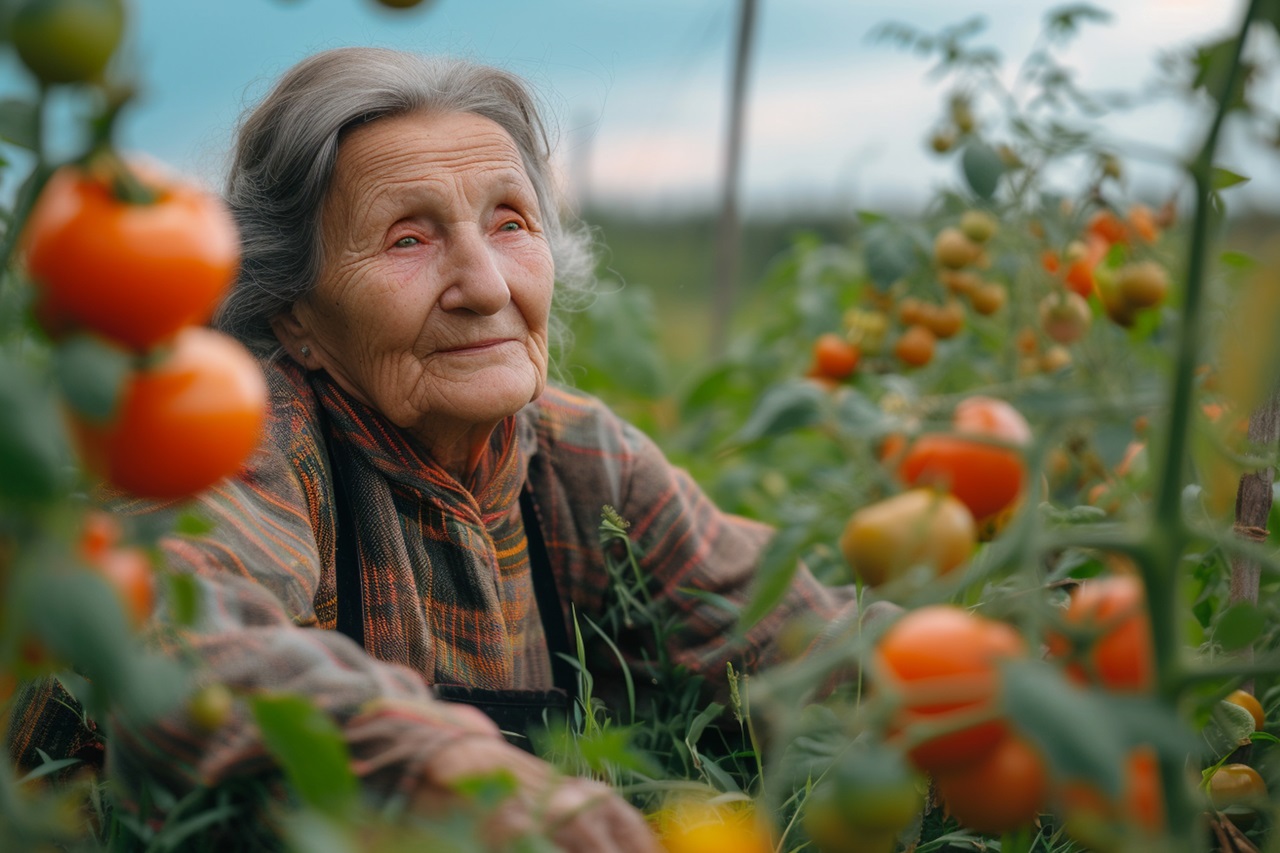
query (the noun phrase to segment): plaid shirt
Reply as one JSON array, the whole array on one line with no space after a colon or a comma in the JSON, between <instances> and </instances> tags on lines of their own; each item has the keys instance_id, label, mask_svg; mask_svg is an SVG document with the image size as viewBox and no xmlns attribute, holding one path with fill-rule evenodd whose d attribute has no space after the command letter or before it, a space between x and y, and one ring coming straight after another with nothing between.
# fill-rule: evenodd
<instances>
[{"instance_id":1,"label":"plaid shirt","mask_svg":"<svg viewBox=\"0 0 1280 853\"><path fill-rule=\"evenodd\" d=\"M805 612L835 626L856 617L853 588L826 588L801 567L783 604L734 644L734 615L712 599L742 604L770 528L719 512L686 474L670 465L653 442L594 399L554 387L498 428L472 482L461 485L416 452L400 431L346 396L328 379L283 360L266 365L273 403L263 447L240 474L198 496L196 505L215 525L206 536L170 536L162 542L170 567L194 575L202 593L198 624L181 636L182 649L201 661L200 678L225 683L236 692L294 691L307 696L345 728L355 769L374 793L412 792L434 747L464 732L497 732L479 712L431 698L427 684L449 681L487 687L545 687L551 682L546 644L533 596L518 494L526 478L532 486L568 624L572 609L598 622L610 587L599 538L602 506L611 504L629 523L657 606L674 608L677 628L666 652L713 687L724 685L726 660L750 672L779 661L778 629L790 616ZM109 769L123 785L142 772L176 790L271 772L272 764L245 703L239 702L227 723L212 732L200 730L181 710L140 730L113 726ZM90 748L96 739L67 715L61 688L51 681L28 687L19 698L9 736L11 753L28 764L39 747L55 758ZM364 650L334 629L337 613L335 574L336 516L329 459L353 477L364 601ZM588 661L600 687L618 679L620 663L606 650ZM637 644L620 648L629 667L640 670L651 657ZM177 512L178 506L126 502L123 513Z\"/></svg>"}]
</instances>

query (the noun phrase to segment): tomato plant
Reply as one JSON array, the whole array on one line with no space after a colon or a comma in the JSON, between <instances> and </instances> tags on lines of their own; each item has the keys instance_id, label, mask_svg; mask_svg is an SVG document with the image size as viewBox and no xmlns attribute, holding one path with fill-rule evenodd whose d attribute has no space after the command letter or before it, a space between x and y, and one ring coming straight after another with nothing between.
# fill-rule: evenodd
<instances>
[{"instance_id":1,"label":"tomato plant","mask_svg":"<svg viewBox=\"0 0 1280 853\"><path fill-rule=\"evenodd\" d=\"M924 737L907 752L916 767L928 772L960 766L986 756L1009 731L998 712L999 660L1025 655L1025 645L1020 634L1007 624L983 618L953 606L937 605L912 610L893 624L876 645L871 677L884 689L898 692L901 704L893 725L910 741L914 740L912 725L954 725L957 730ZM986 713L991 718L968 723L965 718Z\"/></svg>"},{"instance_id":2,"label":"tomato plant","mask_svg":"<svg viewBox=\"0 0 1280 853\"><path fill-rule=\"evenodd\" d=\"M114 486L140 496L169 498L186 497L235 472L258 443L264 421L267 394L266 383L258 364L240 345L218 332L190 326L176 336L172 352L158 363L133 374L126 384L118 413L108 424L97 424L73 413L72 427L87 466L103 475Z\"/></svg>"},{"instance_id":3,"label":"tomato plant","mask_svg":"<svg viewBox=\"0 0 1280 853\"><path fill-rule=\"evenodd\" d=\"M172 337L182 327L207 320L234 277L239 262L239 242L230 214L217 197L181 180L146 175L143 179L154 198L139 202L120 199L113 181L124 167L118 164L104 172L69 165L57 171L45 186L23 231L27 271L36 283L46 316L57 318L57 326L79 326L143 351Z\"/></svg>"},{"instance_id":4,"label":"tomato plant","mask_svg":"<svg viewBox=\"0 0 1280 853\"><path fill-rule=\"evenodd\" d=\"M967 562L976 543L976 524L965 505L950 495L927 489L914 489L858 510L850 518L839 540L841 552L857 577L869 586L876 586L898 578L912 566L925 565L941 576Z\"/></svg>"}]
</instances>

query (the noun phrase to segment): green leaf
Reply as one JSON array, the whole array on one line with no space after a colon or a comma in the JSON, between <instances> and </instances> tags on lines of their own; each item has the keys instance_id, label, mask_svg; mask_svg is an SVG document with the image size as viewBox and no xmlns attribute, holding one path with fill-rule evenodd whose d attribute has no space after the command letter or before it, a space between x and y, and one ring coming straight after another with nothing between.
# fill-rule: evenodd
<instances>
[{"instance_id":1,"label":"green leaf","mask_svg":"<svg viewBox=\"0 0 1280 853\"><path fill-rule=\"evenodd\" d=\"M1252 644L1266 628L1267 618L1261 610L1249 602L1240 602L1229 607L1222 612L1214 629L1213 638L1227 651L1233 651L1244 648Z\"/></svg>"},{"instance_id":2,"label":"green leaf","mask_svg":"<svg viewBox=\"0 0 1280 853\"><path fill-rule=\"evenodd\" d=\"M1220 760L1240 747L1248 744L1255 731L1255 722L1251 713L1241 706L1222 700L1215 705L1209 720L1202 730L1202 736L1213 760Z\"/></svg>"},{"instance_id":3,"label":"green leaf","mask_svg":"<svg viewBox=\"0 0 1280 853\"><path fill-rule=\"evenodd\" d=\"M198 537L206 535L214 531L216 527L212 520L195 511L184 511L174 522L173 532L185 536Z\"/></svg>"},{"instance_id":4,"label":"green leaf","mask_svg":"<svg viewBox=\"0 0 1280 853\"><path fill-rule=\"evenodd\" d=\"M579 330L574 355L575 361L589 366L591 372L598 375L597 381L614 388L625 387L630 395L646 399L654 399L662 395L665 387L664 369L657 342L657 314L650 291L639 287L625 287L615 291L600 293L577 324Z\"/></svg>"},{"instance_id":5,"label":"green leaf","mask_svg":"<svg viewBox=\"0 0 1280 853\"><path fill-rule=\"evenodd\" d=\"M975 140L966 145L961 158L962 171L967 184L977 196L983 199L989 199L993 197L998 186L1000 177L1004 174L1005 166L998 153L990 146L983 142Z\"/></svg>"},{"instance_id":6,"label":"green leaf","mask_svg":"<svg viewBox=\"0 0 1280 853\"><path fill-rule=\"evenodd\" d=\"M809 534L809 524L801 524L781 528L776 532L766 548L757 571L751 597L739 618L738 631L744 633L775 608L785 595L798 568L800 554Z\"/></svg>"},{"instance_id":7,"label":"green leaf","mask_svg":"<svg viewBox=\"0 0 1280 853\"><path fill-rule=\"evenodd\" d=\"M875 287L882 291L887 289L895 282L907 276L914 268L918 261L915 245L909 236L885 222L880 222L868 228L864 238L864 257L867 273Z\"/></svg>"},{"instance_id":8,"label":"green leaf","mask_svg":"<svg viewBox=\"0 0 1280 853\"><path fill-rule=\"evenodd\" d=\"M1257 267L1257 261L1253 256L1243 252L1227 250L1221 253L1218 260L1225 266L1239 270L1251 270Z\"/></svg>"},{"instance_id":9,"label":"green leaf","mask_svg":"<svg viewBox=\"0 0 1280 853\"><path fill-rule=\"evenodd\" d=\"M356 778L352 770L346 743L336 723L303 696L282 694L257 696L250 702L254 716L262 732L267 749L281 765L289 782L307 805L330 814L347 811L355 807L358 788Z\"/></svg>"},{"instance_id":10,"label":"green leaf","mask_svg":"<svg viewBox=\"0 0 1280 853\"><path fill-rule=\"evenodd\" d=\"M1211 174L1211 186L1213 190L1220 191L1241 184L1249 182L1250 178L1221 167L1213 167Z\"/></svg>"},{"instance_id":11,"label":"green leaf","mask_svg":"<svg viewBox=\"0 0 1280 853\"><path fill-rule=\"evenodd\" d=\"M0 497L24 503L49 501L60 495L69 484L69 454L61 415L58 411L51 393L35 383L24 366L0 356L0 473Z\"/></svg>"},{"instance_id":12,"label":"green leaf","mask_svg":"<svg viewBox=\"0 0 1280 853\"><path fill-rule=\"evenodd\" d=\"M125 380L131 370L132 356L127 352L91 335L75 335L60 343L55 350L55 373L58 383L70 406L87 419L96 423L109 423L117 408Z\"/></svg>"},{"instance_id":13,"label":"green leaf","mask_svg":"<svg viewBox=\"0 0 1280 853\"><path fill-rule=\"evenodd\" d=\"M763 438L775 436L816 424L821 420L822 408L826 392L815 384L807 381L795 380L770 387L760 399L747 421L735 436L735 443L748 443Z\"/></svg>"},{"instance_id":14,"label":"green leaf","mask_svg":"<svg viewBox=\"0 0 1280 853\"><path fill-rule=\"evenodd\" d=\"M836 421L840 430L851 435L863 437L881 435L887 432L892 420L885 415L884 411L866 396L855 389L849 388L839 395L836 408Z\"/></svg>"},{"instance_id":15,"label":"green leaf","mask_svg":"<svg viewBox=\"0 0 1280 853\"><path fill-rule=\"evenodd\" d=\"M39 114L35 103L13 98L0 99L0 139L21 148L33 151L37 148L39 136L38 127Z\"/></svg>"},{"instance_id":16,"label":"green leaf","mask_svg":"<svg viewBox=\"0 0 1280 853\"><path fill-rule=\"evenodd\" d=\"M167 576L169 617L176 625L187 626L193 624L199 611L200 591L198 581L190 575L177 573Z\"/></svg>"},{"instance_id":17,"label":"green leaf","mask_svg":"<svg viewBox=\"0 0 1280 853\"><path fill-rule=\"evenodd\" d=\"M1009 718L1020 732L1032 741L1044 754L1057 775L1062 778L1088 780L1114 796L1121 790L1123 780L1119 756L1123 756L1125 744L1114 726L1103 724L1109 719L1106 704L1097 694L1072 685L1057 668L1039 661L1010 661L1002 666L1003 703Z\"/></svg>"}]
</instances>

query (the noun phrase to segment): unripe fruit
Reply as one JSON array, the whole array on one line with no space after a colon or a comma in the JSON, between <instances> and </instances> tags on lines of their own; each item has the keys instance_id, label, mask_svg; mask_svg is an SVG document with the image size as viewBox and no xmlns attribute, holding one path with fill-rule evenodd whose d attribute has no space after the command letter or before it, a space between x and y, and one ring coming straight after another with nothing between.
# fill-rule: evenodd
<instances>
[{"instance_id":1,"label":"unripe fruit","mask_svg":"<svg viewBox=\"0 0 1280 853\"><path fill-rule=\"evenodd\" d=\"M1048 295L1039 304L1039 315L1042 329L1048 337L1060 344L1070 344L1082 338L1091 325L1092 315L1087 301L1072 290Z\"/></svg>"},{"instance_id":2,"label":"unripe fruit","mask_svg":"<svg viewBox=\"0 0 1280 853\"><path fill-rule=\"evenodd\" d=\"M980 247L976 244L959 229L954 227L948 227L941 230L935 238L934 249L935 260L940 266L950 269L959 269L972 263L976 260L981 251Z\"/></svg>"},{"instance_id":3,"label":"unripe fruit","mask_svg":"<svg viewBox=\"0 0 1280 853\"><path fill-rule=\"evenodd\" d=\"M877 586L898 577L915 565L928 565L939 575L946 574L964 563L969 557L976 543L977 532L974 519L964 504L953 496L926 488L917 488L860 509L851 516L839 540L841 552L857 576L868 586Z\"/></svg>"},{"instance_id":4,"label":"unripe fruit","mask_svg":"<svg viewBox=\"0 0 1280 853\"><path fill-rule=\"evenodd\" d=\"M980 210L972 209L966 211L961 217L959 225L960 229L969 239L978 243L985 243L997 233L999 229L998 221L991 214Z\"/></svg>"},{"instance_id":5,"label":"unripe fruit","mask_svg":"<svg viewBox=\"0 0 1280 853\"><path fill-rule=\"evenodd\" d=\"M1127 304L1136 308L1147 308L1159 305L1166 297L1169 287L1168 274L1158 262L1148 260L1124 265L1116 272L1115 283L1120 296Z\"/></svg>"},{"instance_id":6,"label":"unripe fruit","mask_svg":"<svg viewBox=\"0 0 1280 853\"><path fill-rule=\"evenodd\" d=\"M1003 286L997 283L986 283L970 296L972 306L977 313L984 315L992 315L999 311L1004 305L1007 299L1007 291Z\"/></svg>"}]
</instances>

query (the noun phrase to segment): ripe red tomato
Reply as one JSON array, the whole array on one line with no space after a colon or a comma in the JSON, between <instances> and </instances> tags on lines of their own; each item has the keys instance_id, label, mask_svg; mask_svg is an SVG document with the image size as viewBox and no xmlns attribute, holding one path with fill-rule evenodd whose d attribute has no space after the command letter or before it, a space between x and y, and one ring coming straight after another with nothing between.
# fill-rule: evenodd
<instances>
[{"instance_id":1,"label":"ripe red tomato","mask_svg":"<svg viewBox=\"0 0 1280 853\"><path fill-rule=\"evenodd\" d=\"M826 333L819 336L813 344L811 365L808 376L839 380L847 379L855 370L860 358L860 352L858 348L840 335L833 333Z\"/></svg>"},{"instance_id":2,"label":"ripe red tomato","mask_svg":"<svg viewBox=\"0 0 1280 853\"><path fill-rule=\"evenodd\" d=\"M1044 807L1048 796L1048 773L1044 760L1037 749L1021 737L1011 734L994 747L989 754L972 764L948 771L940 771L933 776L938 794L950 814L961 824L981 833L999 835L1031 824Z\"/></svg>"},{"instance_id":3,"label":"ripe red tomato","mask_svg":"<svg viewBox=\"0 0 1280 853\"><path fill-rule=\"evenodd\" d=\"M229 211L215 195L176 180L147 179L159 196L153 203L130 204L117 198L106 178L69 165L57 171L44 188L25 227L23 237L27 269L38 288L46 314L68 325L85 327L140 351L171 338L181 327L207 321L235 275L239 261L238 235Z\"/></svg>"},{"instance_id":4,"label":"ripe red tomato","mask_svg":"<svg viewBox=\"0 0 1280 853\"><path fill-rule=\"evenodd\" d=\"M1128 242L1128 230L1123 220L1112 211L1104 209L1097 212L1091 218L1087 226L1088 233L1105 241L1108 245Z\"/></svg>"},{"instance_id":5,"label":"ripe red tomato","mask_svg":"<svg viewBox=\"0 0 1280 853\"><path fill-rule=\"evenodd\" d=\"M1092 632L1093 636L1074 650L1070 640L1060 634L1051 634L1048 638L1050 652L1059 657L1075 656L1067 668L1068 675L1082 683L1095 682L1115 691L1147 691L1154 684L1154 659L1144 589L1139 578L1131 575L1116 575L1084 581L1074 590L1064 620L1076 630Z\"/></svg>"},{"instance_id":6,"label":"ripe red tomato","mask_svg":"<svg viewBox=\"0 0 1280 853\"><path fill-rule=\"evenodd\" d=\"M265 417L267 394L266 382L256 361L238 342L220 333L200 327L190 327L177 334L171 355L155 367L134 374L127 382L115 421L105 425L92 424L73 414L72 427L86 465L116 487L142 497L175 498L189 496L236 472L258 443Z\"/></svg>"},{"instance_id":7,"label":"ripe red tomato","mask_svg":"<svg viewBox=\"0 0 1280 853\"><path fill-rule=\"evenodd\" d=\"M952 605L932 605L908 612L885 632L874 653L871 674L876 683L901 694L902 703L890 727L910 739L913 722L940 723L987 709L994 711L999 684L998 660L1023 656L1026 648L1021 636L1008 624L989 620ZM1009 734L1006 722L998 717L931 738L912 747L907 754L916 767L928 773L956 767L982 759Z\"/></svg>"},{"instance_id":8,"label":"ripe red tomato","mask_svg":"<svg viewBox=\"0 0 1280 853\"><path fill-rule=\"evenodd\" d=\"M1025 474L1025 462L1020 448L1030 444L1031 431L1024 417L1010 404L990 397L972 396L958 404L953 417L953 432L929 434L919 437L904 455L899 467L899 476L910 485L932 485L947 489L966 505L979 523L1011 506L1020 495Z\"/></svg>"}]
</instances>

